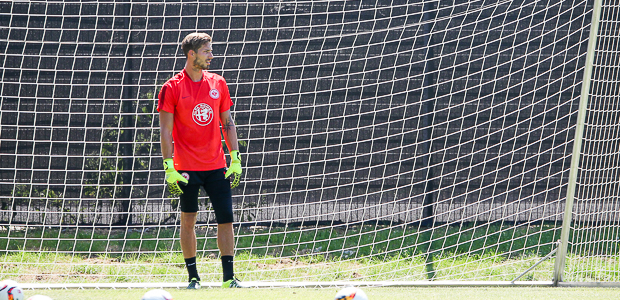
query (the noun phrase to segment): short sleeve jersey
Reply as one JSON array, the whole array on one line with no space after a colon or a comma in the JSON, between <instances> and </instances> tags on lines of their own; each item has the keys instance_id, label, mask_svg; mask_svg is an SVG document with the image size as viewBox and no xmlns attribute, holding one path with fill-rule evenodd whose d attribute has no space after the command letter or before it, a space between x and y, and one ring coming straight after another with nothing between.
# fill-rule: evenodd
<instances>
[{"instance_id":1,"label":"short sleeve jersey","mask_svg":"<svg viewBox=\"0 0 620 300\"><path fill-rule=\"evenodd\" d=\"M173 136L174 146L174 165L177 170L198 171L209 171L226 167L226 163L223 150L220 129L220 113L229 110L233 103L226 82L222 76L203 70L203 79L194 83L184 69L166 82L160 91L157 111L162 110L174 114Z\"/></svg>"}]
</instances>

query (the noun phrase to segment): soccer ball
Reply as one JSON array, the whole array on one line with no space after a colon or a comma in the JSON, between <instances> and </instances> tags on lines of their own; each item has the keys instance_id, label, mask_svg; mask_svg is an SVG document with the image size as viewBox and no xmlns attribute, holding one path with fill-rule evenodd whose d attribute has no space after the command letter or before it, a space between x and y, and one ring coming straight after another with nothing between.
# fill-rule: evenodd
<instances>
[{"instance_id":1,"label":"soccer ball","mask_svg":"<svg viewBox=\"0 0 620 300\"><path fill-rule=\"evenodd\" d=\"M335 297L334 300L368 300L368 298L364 292L360 289L355 287L346 287L338 292Z\"/></svg>"},{"instance_id":2,"label":"soccer ball","mask_svg":"<svg viewBox=\"0 0 620 300\"><path fill-rule=\"evenodd\" d=\"M21 288L17 286L17 282L16 282L12 280L6 280L1 282L0 283L0 300L22 300L25 298L23 292Z\"/></svg>"},{"instance_id":3,"label":"soccer ball","mask_svg":"<svg viewBox=\"0 0 620 300\"><path fill-rule=\"evenodd\" d=\"M34 295L27 299L28 300L53 300L53 299L47 296L43 295Z\"/></svg>"},{"instance_id":4,"label":"soccer ball","mask_svg":"<svg viewBox=\"0 0 620 300\"><path fill-rule=\"evenodd\" d=\"M154 289L156 290L151 290L145 293L141 300L173 300L172 295L168 292L164 290L158 289Z\"/></svg>"},{"instance_id":5,"label":"soccer ball","mask_svg":"<svg viewBox=\"0 0 620 300\"><path fill-rule=\"evenodd\" d=\"M15 281L13 280L8 279L0 281L0 287L2 287L6 285L14 286L18 286L19 284Z\"/></svg>"}]
</instances>

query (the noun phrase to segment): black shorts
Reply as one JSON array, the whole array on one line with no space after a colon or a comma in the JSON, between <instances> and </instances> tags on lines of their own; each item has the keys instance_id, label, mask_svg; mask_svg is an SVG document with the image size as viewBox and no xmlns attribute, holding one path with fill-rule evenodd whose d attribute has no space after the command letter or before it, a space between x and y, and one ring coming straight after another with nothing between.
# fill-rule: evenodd
<instances>
[{"instance_id":1,"label":"black shorts","mask_svg":"<svg viewBox=\"0 0 620 300\"><path fill-rule=\"evenodd\" d=\"M232 197L229 179L225 179L226 168L209 171L187 171L179 170L178 172L183 176L189 180L186 186L179 184L183 193L180 197L181 212L194 213L198 211L198 196L201 185L204 188L212 204L216 218L217 224L233 223Z\"/></svg>"}]
</instances>

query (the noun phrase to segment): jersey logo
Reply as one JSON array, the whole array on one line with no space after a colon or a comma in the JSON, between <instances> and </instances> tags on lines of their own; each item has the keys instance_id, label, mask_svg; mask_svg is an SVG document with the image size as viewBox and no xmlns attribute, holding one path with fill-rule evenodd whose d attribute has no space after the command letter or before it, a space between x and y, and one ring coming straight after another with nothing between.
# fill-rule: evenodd
<instances>
[{"instance_id":1,"label":"jersey logo","mask_svg":"<svg viewBox=\"0 0 620 300\"><path fill-rule=\"evenodd\" d=\"M195 106L193 110L193 119L198 125L203 126L209 125L212 122L213 118L213 110L208 104L204 103L200 103Z\"/></svg>"},{"instance_id":2,"label":"jersey logo","mask_svg":"<svg viewBox=\"0 0 620 300\"><path fill-rule=\"evenodd\" d=\"M209 93L210 97L214 99L218 99L220 97L220 93L219 92L217 89L211 89Z\"/></svg>"}]
</instances>

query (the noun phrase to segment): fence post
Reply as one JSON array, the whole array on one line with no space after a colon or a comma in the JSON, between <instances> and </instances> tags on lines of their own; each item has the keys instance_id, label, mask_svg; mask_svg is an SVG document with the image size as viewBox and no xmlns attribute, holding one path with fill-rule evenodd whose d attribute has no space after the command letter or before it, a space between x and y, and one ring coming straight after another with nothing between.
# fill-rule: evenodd
<instances>
[{"instance_id":1,"label":"fence post","mask_svg":"<svg viewBox=\"0 0 620 300\"><path fill-rule=\"evenodd\" d=\"M602 0L594 0L592 11L592 18L582 84L580 100L578 111L572 156L569 174L569 178L561 235L554 267L553 280L553 285L556 286L563 278L565 268L568 243L572 220L572 214L573 210L580 157L585 120L589 97L591 78L597 43L597 38L602 4Z\"/></svg>"},{"instance_id":2,"label":"fence post","mask_svg":"<svg viewBox=\"0 0 620 300\"><path fill-rule=\"evenodd\" d=\"M437 81L437 66L434 60L433 28L437 13L434 2L428 2L423 5L424 16L423 17L424 46L426 47L425 56L423 83L424 88L422 93L423 113L424 115L423 120L424 128L423 133L424 141L423 145L425 153L422 160L426 171L426 175L424 187L424 193L422 217L420 224L428 229L433 228L435 224L435 212L433 207L437 194L432 164L432 143L434 116L436 107L436 90L435 85ZM434 263L433 234L433 230L426 230L425 238L428 243L426 250L425 265L427 280L434 280L436 275Z\"/></svg>"}]
</instances>

